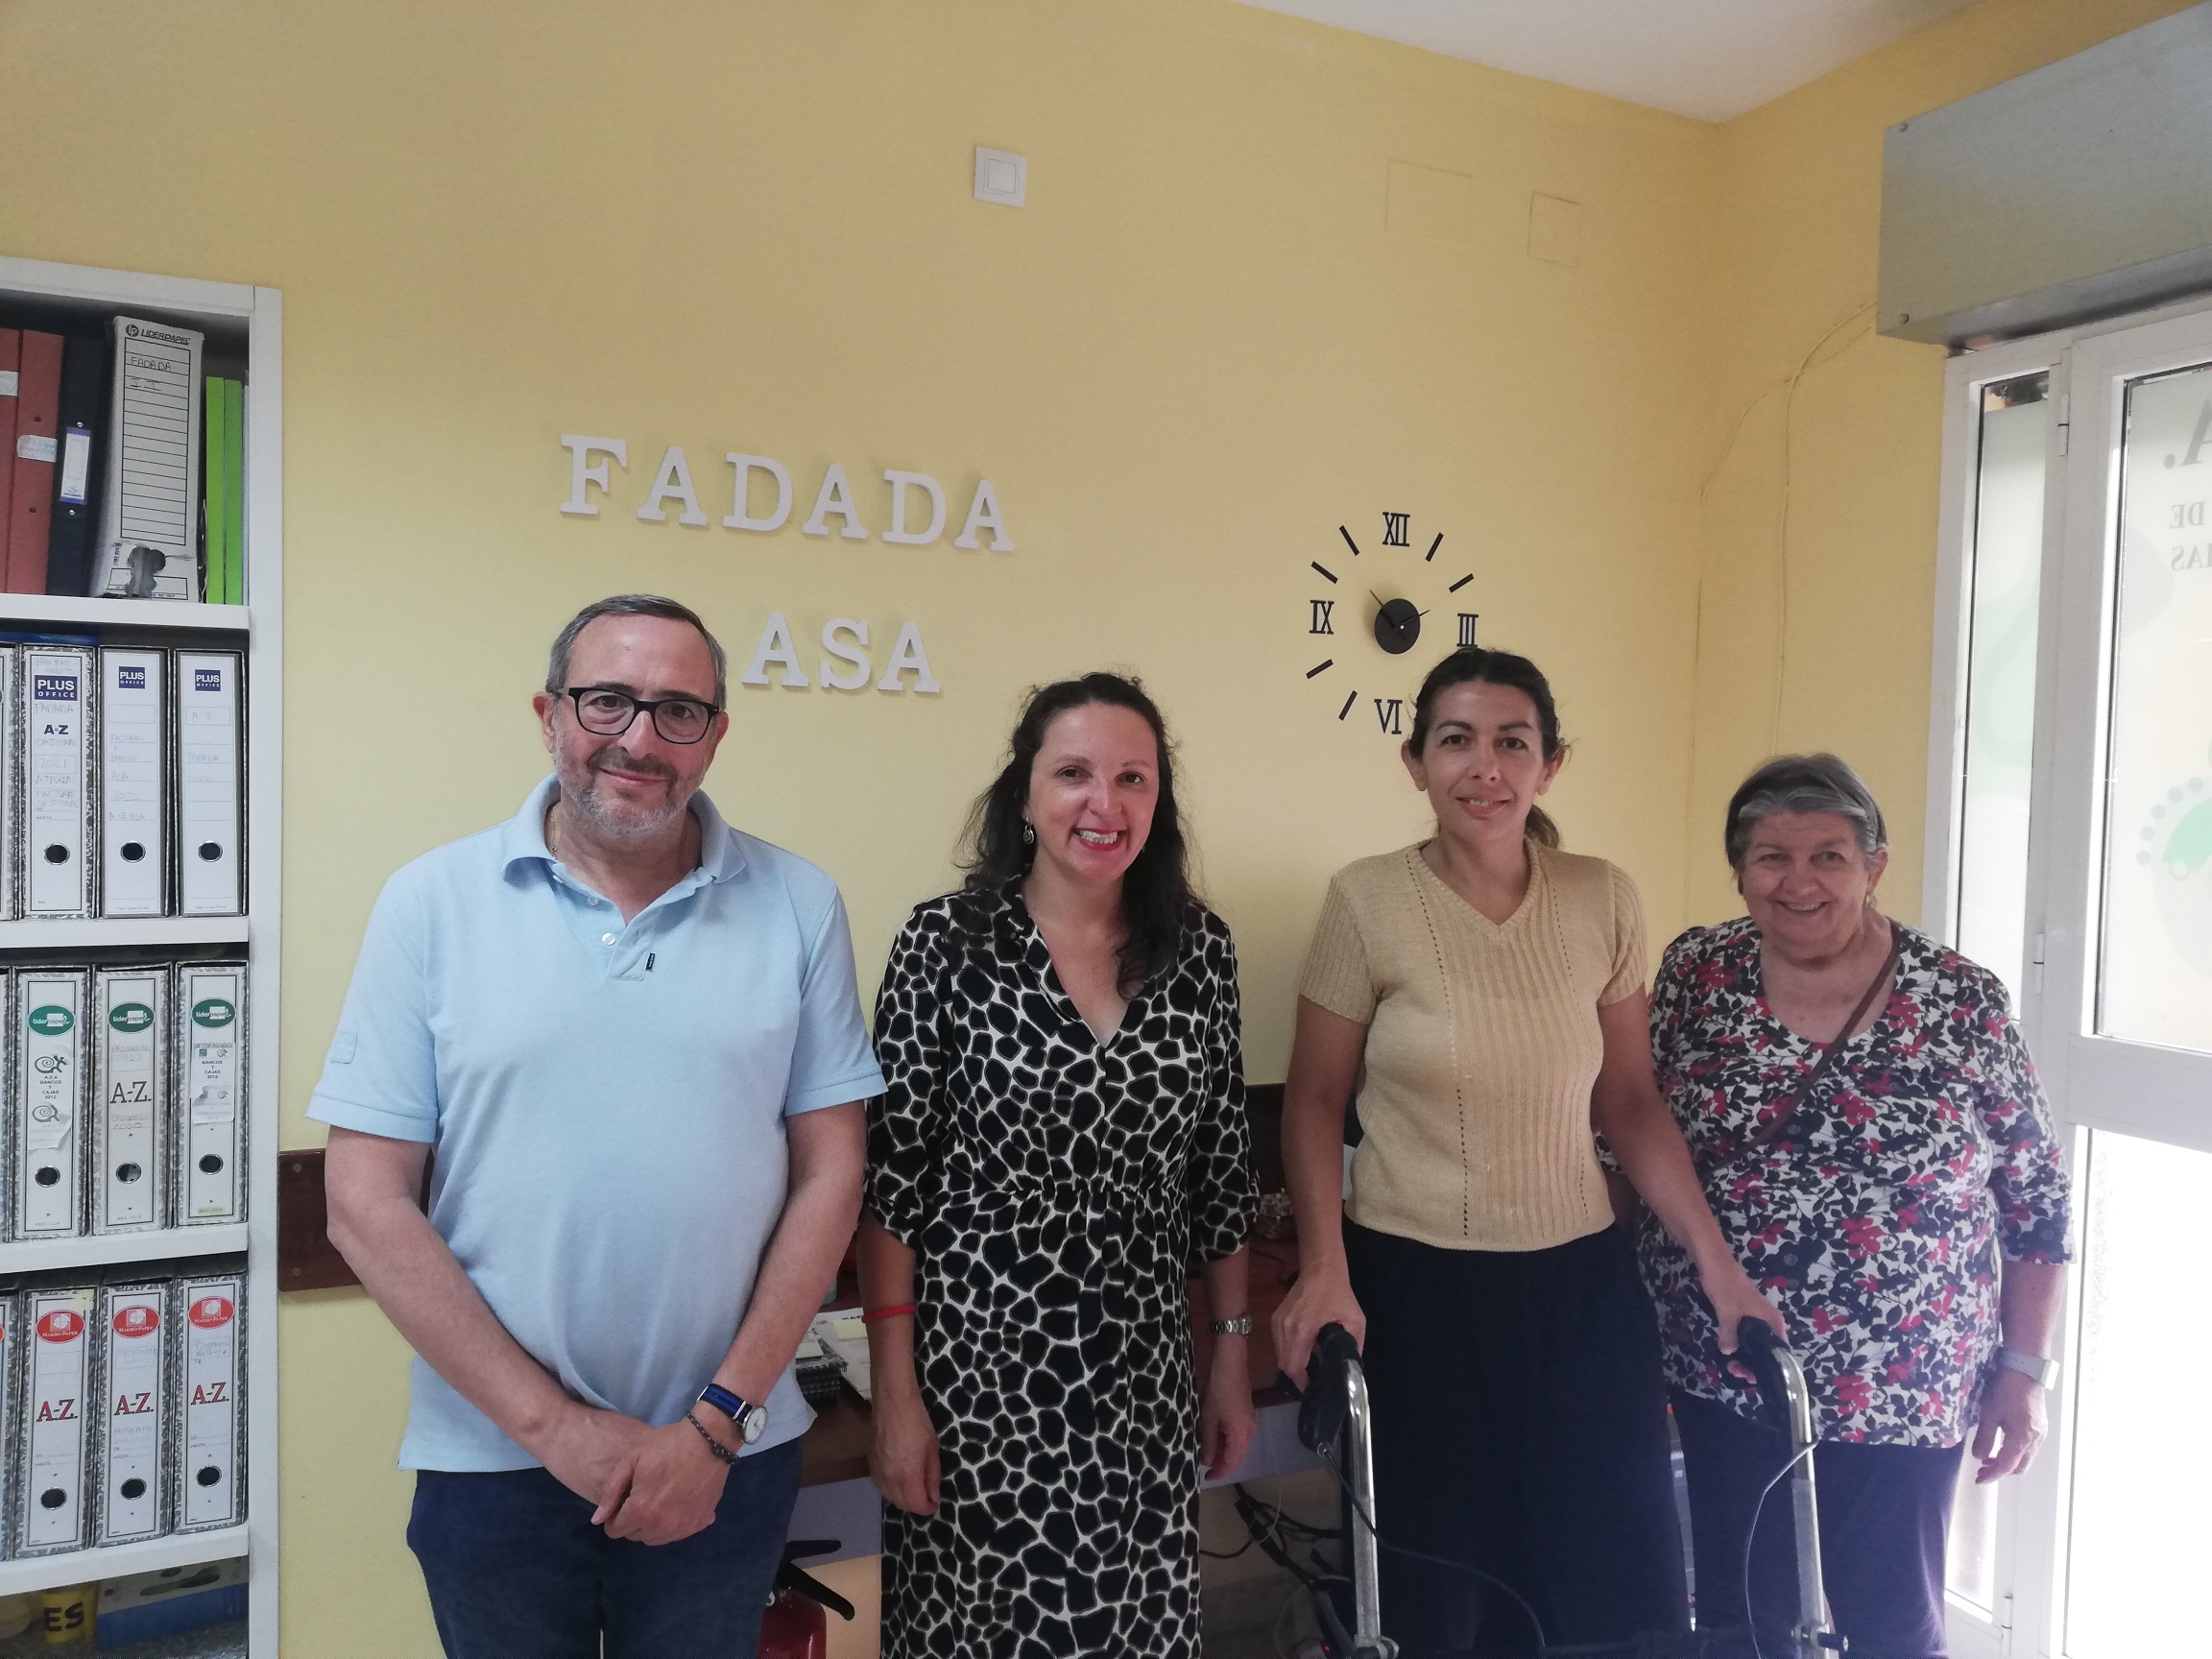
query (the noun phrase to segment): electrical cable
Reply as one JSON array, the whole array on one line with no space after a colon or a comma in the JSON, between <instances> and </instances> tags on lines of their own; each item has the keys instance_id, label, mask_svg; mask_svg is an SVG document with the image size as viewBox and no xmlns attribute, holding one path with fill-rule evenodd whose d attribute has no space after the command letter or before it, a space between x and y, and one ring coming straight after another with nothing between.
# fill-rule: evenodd
<instances>
[{"instance_id":1,"label":"electrical cable","mask_svg":"<svg viewBox=\"0 0 2212 1659\"><path fill-rule=\"evenodd\" d=\"M1752 1602L1751 1564L1756 1531L1766 1500L1777 1484L1790 1475L1799 1462L1809 1457L1815 1449L1813 1444L1794 1453L1767 1482L1755 1503L1744 1541L1742 1578L1746 1624L1754 1659L1765 1659L1758 1641L1757 1615Z\"/></svg>"},{"instance_id":2,"label":"electrical cable","mask_svg":"<svg viewBox=\"0 0 2212 1659\"><path fill-rule=\"evenodd\" d=\"M1379 1547L1407 1558L1457 1570L1504 1592L1523 1612L1535 1637L1537 1659L1551 1659L1552 1652L1541 1621L1530 1602L1503 1578L1462 1561L1420 1551L1385 1539L1370 1515L1362 1506L1332 1456L1323 1459L1340 1487L1346 1501Z\"/></svg>"}]
</instances>

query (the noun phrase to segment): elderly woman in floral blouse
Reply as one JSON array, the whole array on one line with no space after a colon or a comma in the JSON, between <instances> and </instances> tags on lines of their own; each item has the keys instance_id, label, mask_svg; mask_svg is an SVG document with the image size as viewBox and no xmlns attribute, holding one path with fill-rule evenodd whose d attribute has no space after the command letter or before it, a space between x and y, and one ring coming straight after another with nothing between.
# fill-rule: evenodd
<instances>
[{"instance_id":1,"label":"elderly woman in floral blouse","mask_svg":"<svg viewBox=\"0 0 2212 1659\"><path fill-rule=\"evenodd\" d=\"M1724 842L1748 916L1683 933L1665 953L1650 1015L1656 1068L1729 1244L1785 1315L1815 1396L1824 1574L1831 1607L1854 1655L1936 1659L1943 1654L1944 1553L1952 1495L1969 1434L1983 1482L2024 1469L2043 1435L2067 1255L2068 1187L2048 1112L1998 978L1874 906L1887 854L1881 809L1846 763L1826 755L1770 760L1743 782L1729 805ZM1751 1395L1725 1368L1689 1263L1662 1227L1646 1223L1639 1242L1646 1279L1660 1307L1672 1405L1686 1455L1701 1627L1742 1630L1748 1619L1767 1652L1778 1650L1793 1622L1794 1584L1788 1503L1767 1497L1751 1551L1746 1608L1745 1539L1764 1488L1788 1458L1782 1438L1750 1417ZM1845 1046L1815 1077L1829 1046Z\"/></svg>"}]
</instances>

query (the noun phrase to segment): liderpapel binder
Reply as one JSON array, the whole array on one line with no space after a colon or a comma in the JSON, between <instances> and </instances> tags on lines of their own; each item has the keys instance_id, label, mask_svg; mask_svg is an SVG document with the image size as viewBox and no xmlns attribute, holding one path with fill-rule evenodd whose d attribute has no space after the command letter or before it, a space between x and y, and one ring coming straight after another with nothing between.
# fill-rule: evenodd
<instances>
[{"instance_id":1,"label":"liderpapel binder","mask_svg":"<svg viewBox=\"0 0 2212 1659\"><path fill-rule=\"evenodd\" d=\"M197 331L118 315L111 323L114 363L100 533L87 591L96 595L191 600L199 596L197 529L203 447L202 381L203 335Z\"/></svg>"},{"instance_id":2,"label":"liderpapel binder","mask_svg":"<svg viewBox=\"0 0 2212 1659\"><path fill-rule=\"evenodd\" d=\"M96 1288L85 1286L26 1291L21 1300L21 1320L27 1330L19 1363L23 1385L15 1418L11 1460L14 1465L13 1552L25 1557L83 1549L89 1541L87 1479L94 1449L88 1428L100 1387L94 1334L99 1298Z\"/></svg>"},{"instance_id":3,"label":"liderpapel binder","mask_svg":"<svg viewBox=\"0 0 2212 1659\"><path fill-rule=\"evenodd\" d=\"M168 1151L174 1026L170 1015L171 968L165 964L97 969L91 1005L90 1039L91 1079L90 1097L91 1232L100 1235L151 1231L167 1222Z\"/></svg>"},{"instance_id":4,"label":"liderpapel binder","mask_svg":"<svg viewBox=\"0 0 2212 1659\"><path fill-rule=\"evenodd\" d=\"M248 1044L246 963L187 961L177 965L175 1022L178 1116L170 1133L175 1153L175 1217L180 1226L220 1225L244 1219L247 1124L243 1107Z\"/></svg>"},{"instance_id":5,"label":"liderpapel binder","mask_svg":"<svg viewBox=\"0 0 2212 1659\"><path fill-rule=\"evenodd\" d=\"M15 846L21 914L35 919L83 918L92 915L92 870L88 851L93 844L94 808L93 765L97 751L91 739L96 653L79 648L26 645L20 650L16 732L22 781Z\"/></svg>"},{"instance_id":6,"label":"liderpapel binder","mask_svg":"<svg viewBox=\"0 0 2212 1659\"><path fill-rule=\"evenodd\" d=\"M176 1508L176 1530L189 1532L232 1525L246 1518L243 1435L245 1280L241 1274L184 1277L175 1286L183 1360L179 1375L183 1449L180 1488Z\"/></svg>"},{"instance_id":7,"label":"liderpapel binder","mask_svg":"<svg viewBox=\"0 0 2212 1659\"><path fill-rule=\"evenodd\" d=\"M159 649L104 648L99 655L102 850L99 913L105 917L156 917L166 914L169 873L167 816L171 751L167 709L170 690L167 653Z\"/></svg>"},{"instance_id":8,"label":"liderpapel binder","mask_svg":"<svg viewBox=\"0 0 2212 1659\"><path fill-rule=\"evenodd\" d=\"M178 650L173 656L177 741L177 854L179 913L188 916L236 915L244 909L243 661L240 653Z\"/></svg>"},{"instance_id":9,"label":"liderpapel binder","mask_svg":"<svg viewBox=\"0 0 2212 1659\"><path fill-rule=\"evenodd\" d=\"M93 1527L94 1543L105 1545L153 1538L167 1532L174 1493L169 1470L174 1463L170 1286L164 1281L108 1285L101 1292L98 1332L105 1349L103 1408L94 1423L98 1441L93 1461L99 1472L100 1489Z\"/></svg>"},{"instance_id":10,"label":"liderpapel binder","mask_svg":"<svg viewBox=\"0 0 2212 1659\"><path fill-rule=\"evenodd\" d=\"M83 1233L87 1060L90 1056L90 974L83 968L36 968L18 969L13 975L14 1094L10 1127L12 1223L10 1236L16 1239L66 1238Z\"/></svg>"}]
</instances>

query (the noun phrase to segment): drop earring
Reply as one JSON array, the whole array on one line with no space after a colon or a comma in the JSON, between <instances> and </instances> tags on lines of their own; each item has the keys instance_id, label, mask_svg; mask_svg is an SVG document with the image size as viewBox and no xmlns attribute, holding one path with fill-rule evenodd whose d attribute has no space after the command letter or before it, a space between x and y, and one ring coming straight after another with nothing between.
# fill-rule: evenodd
<instances>
[{"instance_id":1,"label":"drop earring","mask_svg":"<svg viewBox=\"0 0 2212 1659\"><path fill-rule=\"evenodd\" d=\"M1022 830L1022 842L1024 847L1033 847L1036 840L1036 834L1033 823L1024 819Z\"/></svg>"}]
</instances>

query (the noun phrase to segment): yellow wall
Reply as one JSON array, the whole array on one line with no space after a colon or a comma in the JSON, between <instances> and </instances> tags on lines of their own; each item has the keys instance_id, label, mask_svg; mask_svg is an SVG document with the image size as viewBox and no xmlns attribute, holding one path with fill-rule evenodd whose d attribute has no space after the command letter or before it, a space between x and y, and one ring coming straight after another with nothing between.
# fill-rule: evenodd
<instances>
[{"instance_id":1,"label":"yellow wall","mask_svg":"<svg viewBox=\"0 0 2212 1659\"><path fill-rule=\"evenodd\" d=\"M579 603L614 589L660 589L693 600L743 659L773 602L810 638L830 615L923 622L942 696L743 690L710 789L736 820L824 863L849 893L867 986L904 907L944 887L962 808L994 770L1021 686L1104 662L1142 670L1179 729L1207 885L1244 949L1253 1075L1281 1076L1296 960L1330 870L1419 831L1418 805L1365 705L1339 728L1334 691L1306 682L1308 569L1350 522L1377 568L1382 509L1444 531L1490 638L1527 648L1555 674L1580 754L1556 793L1574 844L1623 858L1646 885L1657 929L1679 921L1701 404L1716 144L1698 124L1222 3L785 0L743 6L1 6L0 241L14 254L273 285L285 294L287 589L285 1139L320 1140L301 1116L377 884L411 854L510 814L543 764L525 704L550 634ZM324 1657L430 1652L419 1581L400 1543L408 1484L391 1470L403 1397L403 1349L355 1293L289 1297L283 1309L285 1626L292 1651ZM885 466L931 471L963 502L979 469L998 485L1017 553L910 549L638 522L631 514L663 444L683 444L718 519L732 448L783 459L804 493L840 459L879 532ZM599 519L565 518L564 431L626 437L632 465ZM1030 156L1029 206L1018 212L970 199L972 147L982 142ZM1531 260L1526 231L1535 191L1582 204L1579 265ZM1382 673L1371 647L1360 691L1404 695L1435 650ZM1399 232L1384 224L1393 159L1458 176L1400 175ZM129 83L82 68L126 60L159 68Z\"/></svg>"},{"instance_id":2,"label":"yellow wall","mask_svg":"<svg viewBox=\"0 0 2212 1659\"><path fill-rule=\"evenodd\" d=\"M1987 0L1957 17L1904 39L1718 129L1720 181L1711 309L1715 351L1707 369L1720 447L1703 482L1698 661L1685 902L1693 921L1736 913L1718 831L1728 795L1752 764L1773 752L1831 748L1856 762L1886 807L1895 851L1883 897L1893 913L1914 919L1920 903L1943 353L1873 335L1883 135L1887 128L2177 11L2191 0Z\"/></svg>"},{"instance_id":3,"label":"yellow wall","mask_svg":"<svg viewBox=\"0 0 2212 1659\"><path fill-rule=\"evenodd\" d=\"M790 614L810 674L821 622L847 615L924 627L941 696L742 689L711 790L734 819L824 863L849 894L866 989L903 908L947 884L956 822L994 768L1021 686L1100 663L1142 671L1178 728L1206 884L1242 947L1252 1075L1281 1076L1296 959L1329 870L1418 833L1422 816L1365 703L1339 727L1341 671L1310 685L1306 604L1346 521L1382 568L1378 514L1403 508L1469 569L1486 640L1526 649L1553 673L1577 754L1555 796L1572 845L1621 859L1643 882L1655 936L1730 909L1707 826L1743 764L1778 745L1833 744L1861 759L1898 819L1900 911L1914 909L1940 355L1855 334L1872 289L1881 126L2168 11L2160 0L1998 0L1720 129L1210 0L781 0L655 7L0 3L0 252L277 286L286 298L286 1142L320 1140L301 1115L377 883L413 854L510 814L543 764L524 704L548 636L578 604L613 589L660 589L695 602L743 661L771 606ZM402 1531L408 1484L390 1468L403 1404L404 1349L355 1292L289 1296L282 1310L286 1645L316 1659L435 1651ZM931 471L961 505L979 471L998 486L1017 553L816 541L795 532L828 461L843 461L878 533L886 466ZM710 517L728 512L726 448L781 458L801 493L792 526L771 537L634 518L662 445L685 445ZM632 461L598 519L564 518L565 431L625 437ZM1030 156L1029 206L1017 212L969 199L976 143ZM1579 264L1528 256L1532 194L1581 204ZM1783 412L1791 414L1789 629L1777 634ZM1422 651L1358 687L1402 696L1435 652Z\"/></svg>"}]
</instances>

